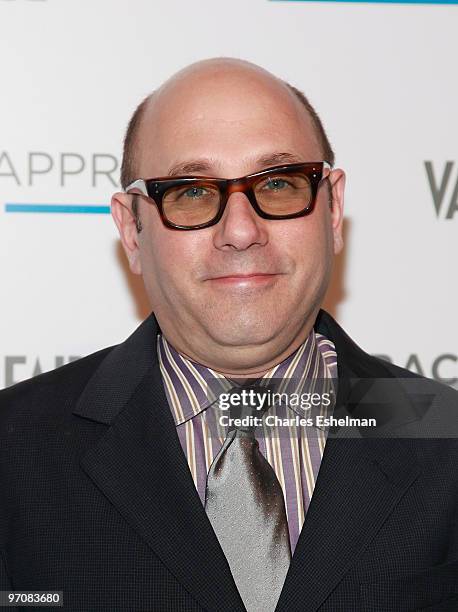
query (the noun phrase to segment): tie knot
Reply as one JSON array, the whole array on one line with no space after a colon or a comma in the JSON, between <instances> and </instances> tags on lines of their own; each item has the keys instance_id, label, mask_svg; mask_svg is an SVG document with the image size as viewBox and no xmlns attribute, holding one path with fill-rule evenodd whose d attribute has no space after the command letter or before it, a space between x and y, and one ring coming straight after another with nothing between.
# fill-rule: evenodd
<instances>
[{"instance_id":1,"label":"tie knot","mask_svg":"<svg viewBox=\"0 0 458 612\"><path fill-rule=\"evenodd\" d=\"M247 435L254 436L254 432L257 426L261 425L263 416L270 406L269 393L272 389L268 384L261 385L258 381L262 379L257 379L247 382L246 380L238 386L232 387L228 393L229 414L230 420L229 430L235 429L243 435Z\"/></svg>"}]
</instances>

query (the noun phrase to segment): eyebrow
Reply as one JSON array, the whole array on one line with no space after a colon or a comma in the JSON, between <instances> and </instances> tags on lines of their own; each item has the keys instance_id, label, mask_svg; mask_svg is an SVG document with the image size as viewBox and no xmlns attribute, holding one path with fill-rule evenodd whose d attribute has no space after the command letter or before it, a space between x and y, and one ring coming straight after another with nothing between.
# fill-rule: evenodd
<instances>
[{"instance_id":1,"label":"eyebrow","mask_svg":"<svg viewBox=\"0 0 458 612\"><path fill-rule=\"evenodd\" d=\"M216 164L216 162L210 158L199 158L201 159L191 160L174 165L167 174L169 176L184 176L199 173L205 174L211 172ZM276 152L274 153L266 154L255 160L254 164L259 170L267 167L289 163L298 163L304 160L296 155L288 152Z\"/></svg>"}]
</instances>

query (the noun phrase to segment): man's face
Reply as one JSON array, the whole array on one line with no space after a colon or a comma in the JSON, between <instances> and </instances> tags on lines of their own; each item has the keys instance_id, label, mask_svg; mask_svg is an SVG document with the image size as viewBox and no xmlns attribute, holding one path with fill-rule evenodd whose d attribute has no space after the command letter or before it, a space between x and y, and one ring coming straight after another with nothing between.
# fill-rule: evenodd
<instances>
[{"instance_id":1,"label":"man's face","mask_svg":"<svg viewBox=\"0 0 458 612\"><path fill-rule=\"evenodd\" d=\"M341 249L341 219L344 177L342 171L334 171L330 178L334 194L334 210L330 211L328 186L322 182L313 213L305 217L286 220L267 220L258 216L243 193L230 195L223 218L214 226L200 230L183 231L166 228L162 223L156 206L140 199L140 217L143 228L137 235L132 220L119 205L119 200L130 206L132 196L116 194L113 200L115 216L132 271L142 275L153 310L166 337L186 355L221 371L237 372L239 368L255 369L288 351L309 322L308 332L322 301L330 278L333 254ZM260 71L192 69L168 83L158 94L143 118L138 141L138 179L169 175L202 175L225 178L235 178L283 163L322 160L322 153L306 111L287 89ZM262 273L271 276L244 278L226 277Z\"/></svg>"}]
</instances>

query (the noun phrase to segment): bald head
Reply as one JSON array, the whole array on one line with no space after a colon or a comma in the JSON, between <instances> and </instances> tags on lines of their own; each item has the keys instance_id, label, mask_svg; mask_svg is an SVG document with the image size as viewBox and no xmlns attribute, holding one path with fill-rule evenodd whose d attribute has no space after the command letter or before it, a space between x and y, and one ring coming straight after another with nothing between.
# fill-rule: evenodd
<instances>
[{"instance_id":1,"label":"bald head","mask_svg":"<svg viewBox=\"0 0 458 612\"><path fill-rule=\"evenodd\" d=\"M283 112L297 115L298 123L303 123L304 127L314 140L321 153L321 157L333 164L334 154L319 117L302 92L260 67L247 61L233 58L214 58L197 62L186 67L175 74L142 101L135 111L129 123L124 143L124 149L121 170L121 184L124 189L130 182L141 176L142 159L151 142L158 142L152 136L152 132L160 125L170 125L168 138L175 139L174 117L179 118L184 106L193 105L192 117L197 123L208 110L208 101L210 96L212 105L220 109L218 120L231 120L232 99L236 99L239 104L242 99L246 99L246 121L250 121L250 110L254 103L265 107L272 107L272 112Z\"/></svg>"}]
</instances>

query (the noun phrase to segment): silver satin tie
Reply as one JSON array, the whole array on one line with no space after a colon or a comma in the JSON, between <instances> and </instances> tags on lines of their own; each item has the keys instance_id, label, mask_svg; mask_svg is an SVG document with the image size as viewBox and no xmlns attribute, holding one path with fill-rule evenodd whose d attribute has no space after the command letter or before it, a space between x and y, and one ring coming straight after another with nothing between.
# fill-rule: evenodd
<instances>
[{"instance_id":1,"label":"silver satin tie","mask_svg":"<svg viewBox=\"0 0 458 612\"><path fill-rule=\"evenodd\" d=\"M291 553L286 512L282 489L274 470L259 450L259 446L254 434L255 427L241 427L230 430L207 475L205 510L226 557L239 592L248 612L274 612L291 561ZM262 415L267 406L262 411L252 407L242 414ZM240 387L232 390L240 392ZM243 388L252 388L251 384Z\"/></svg>"}]
</instances>

